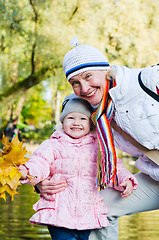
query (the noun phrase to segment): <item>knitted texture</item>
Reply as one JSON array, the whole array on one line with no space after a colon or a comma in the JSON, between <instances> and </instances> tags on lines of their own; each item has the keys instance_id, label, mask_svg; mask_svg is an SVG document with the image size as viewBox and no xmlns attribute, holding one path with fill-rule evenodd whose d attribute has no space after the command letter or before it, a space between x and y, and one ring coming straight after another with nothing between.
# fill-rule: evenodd
<instances>
[{"instance_id":1,"label":"knitted texture","mask_svg":"<svg viewBox=\"0 0 159 240\"><path fill-rule=\"evenodd\" d=\"M117 179L117 174L116 176L117 170L117 160L115 148L112 134L110 124L112 117L113 117L114 105L110 96L108 92L111 88L116 86L115 78L111 80L107 80L105 89L102 102L101 103L98 108L92 115L92 120L96 128L98 139L98 149L97 170L97 174L98 184L101 190L102 189L108 184L109 184L111 180L114 186L114 182L116 185L118 184Z\"/></svg>"},{"instance_id":2,"label":"knitted texture","mask_svg":"<svg viewBox=\"0 0 159 240\"><path fill-rule=\"evenodd\" d=\"M63 123L64 118L70 113L72 112L76 112L81 113L85 115L89 118L91 118L92 110L92 109L89 103L85 100L81 99L77 97L71 99L67 98L66 101L65 99L62 105L62 112L60 118L61 123Z\"/></svg>"},{"instance_id":3,"label":"knitted texture","mask_svg":"<svg viewBox=\"0 0 159 240\"><path fill-rule=\"evenodd\" d=\"M69 81L70 78L76 75L85 71L92 70L103 70L109 67L109 64L107 58L96 48L89 45L78 45L80 46L76 46L65 54L63 61L63 68L68 81Z\"/></svg>"}]
</instances>

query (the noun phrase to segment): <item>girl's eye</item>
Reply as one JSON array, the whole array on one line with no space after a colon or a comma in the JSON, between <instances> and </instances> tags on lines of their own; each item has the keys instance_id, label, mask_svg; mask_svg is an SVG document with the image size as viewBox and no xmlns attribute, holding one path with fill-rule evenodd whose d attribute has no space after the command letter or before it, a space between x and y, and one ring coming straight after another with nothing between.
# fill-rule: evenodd
<instances>
[{"instance_id":1,"label":"girl's eye","mask_svg":"<svg viewBox=\"0 0 159 240\"><path fill-rule=\"evenodd\" d=\"M70 116L69 118L68 116L68 119L72 119L74 118Z\"/></svg>"},{"instance_id":2,"label":"girl's eye","mask_svg":"<svg viewBox=\"0 0 159 240\"><path fill-rule=\"evenodd\" d=\"M81 120L86 120L86 118L81 118Z\"/></svg>"}]
</instances>

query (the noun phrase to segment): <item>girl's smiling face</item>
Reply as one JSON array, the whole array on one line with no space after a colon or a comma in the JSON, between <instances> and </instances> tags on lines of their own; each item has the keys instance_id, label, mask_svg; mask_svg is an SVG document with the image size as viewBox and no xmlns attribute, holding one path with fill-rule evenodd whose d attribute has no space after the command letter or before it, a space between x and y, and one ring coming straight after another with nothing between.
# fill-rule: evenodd
<instances>
[{"instance_id":1,"label":"girl's smiling face","mask_svg":"<svg viewBox=\"0 0 159 240\"><path fill-rule=\"evenodd\" d=\"M91 124L90 125L90 120L85 114L77 112L70 112L64 119L63 124L63 128L66 134L67 134L71 137L76 139L79 138L80 138L86 135L90 132L90 128Z\"/></svg>"},{"instance_id":2,"label":"girl's smiling face","mask_svg":"<svg viewBox=\"0 0 159 240\"><path fill-rule=\"evenodd\" d=\"M106 82L106 80L107 70L93 70L91 71L86 71L76 75L72 77L69 81L72 86L73 89L75 94L79 97L84 99L90 103L91 105L95 105L100 103L102 99L104 93Z\"/></svg>"}]
</instances>

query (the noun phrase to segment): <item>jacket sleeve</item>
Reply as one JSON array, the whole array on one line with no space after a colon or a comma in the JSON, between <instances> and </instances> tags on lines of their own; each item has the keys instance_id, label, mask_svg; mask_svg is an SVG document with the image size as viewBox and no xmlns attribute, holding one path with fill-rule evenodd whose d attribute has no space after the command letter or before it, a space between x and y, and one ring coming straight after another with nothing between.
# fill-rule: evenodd
<instances>
[{"instance_id":1,"label":"jacket sleeve","mask_svg":"<svg viewBox=\"0 0 159 240\"><path fill-rule=\"evenodd\" d=\"M157 181L159 181L159 166L146 156L145 155L141 155L140 158L137 159L135 165L140 171L148 175L153 179Z\"/></svg>"},{"instance_id":2,"label":"jacket sleeve","mask_svg":"<svg viewBox=\"0 0 159 240\"><path fill-rule=\"evenodd\" d=\"M143 83L146 87L151 89L152 91L156 92L156 85L159 89L159 65L156 65L152 67L148 67L143 69L141 74L141 78Z\"/></svg>"},{"instance_id":3,"label":"jacket sleeve","mask_svg":"<svg viewBox=\"0 0 159 240\"><path fill-rule=\"evenodd\" d=\"M50 168L52 164L54 161L55 156L52 144L50 139L49 139L40 144L40 145L34 152L32 156L24 165L28 170L29 175L32 176L30 180L22 180L21 183L31 184L35 184L41 181L49 176L50 172Z\"/></svg>"},{"instance_id":4,"label":"jacket sleeve","mask_svg":"<svg viewBox=\"0 0 159 240\"><path fill-rule=\"evenodd\" d=\"M116 131L113 129L112 130L114 139L115 147L131 155L132 156L136 157L140 157L140 156L142 153L132 144L128 141L124 139L122 135L121 135Z\"/></svg>"},{"instance_id":5,"label":"jacket sleeve","mask_svg":"<svg viewBox=\"0 0 159 240\"><path fill-rule=\"evenodd\" d=\"M127 179L131 180L132 181L133 189L134 191L137 188L138 184L136 179L134 175L132 174L125 168L123 163L121 159L118 158L117 161L117 171L118 183L117 187L114 183L114 187L112 184L112 182L110 182L109 187L113 187L116 189L120 191L122 191L125 189L119 185Z\"/></svg>"}]
</instances>

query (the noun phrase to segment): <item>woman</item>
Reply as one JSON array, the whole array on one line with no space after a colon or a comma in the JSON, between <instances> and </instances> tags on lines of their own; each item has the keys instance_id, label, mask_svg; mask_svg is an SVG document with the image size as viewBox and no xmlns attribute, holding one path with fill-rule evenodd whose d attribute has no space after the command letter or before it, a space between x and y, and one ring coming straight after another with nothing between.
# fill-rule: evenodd
<instances>
[{"instance_id":1,"label":"woman","mask_svg":"<svg viewBox=\"0 0 159 240\"><path fill-rule=\"evenodd\" d=\"M90 240L118 240L118 217L133 214L139 212L154 210L159 208L159 166L147 157L133 144L129 142L119 133L113 129L111 135L110 124L113 122L125 132L127 133L141 145L149 149L155 149L159 150L159 103L152 97L147 94L140 86L138 80L138 76L141 71L141 80L147 88L152 90L157 96L159 85L159 66L150 67L143 69L130 69L126 67L110 66L106 57L97 49L91 46L85 45L76 46L65 55L63 65L66 76L74 91L77 96L86 100L90 103L95 112L93 119L97 127L98 137L102 151L102 158L103 162L99 162L99 167L100 171L98 176L100 177L99 184L103 187L109 182L110 178L114 178L114 184L117 184L115 177L116 155L114 151L114 146L132 155L138 158L136 162L136 166L141 172L135 175L138 181L138 189L126 199L121 198L120 194L115 189L106 188L100 192L103 197L105 203L109 208L108 218L110 226L103 230L93 231L90 236ZM43 181L40 187L43 197L50 199L51 195L64 190L67 185L65 182L52 182L48 180ZM111 168L105 169L101 168L101 164L104 163L104 155L106 163ZM108 177L104 179L105 174ZM104 130L105 135L102 135Z\"/></svg>"}]
</instances>

